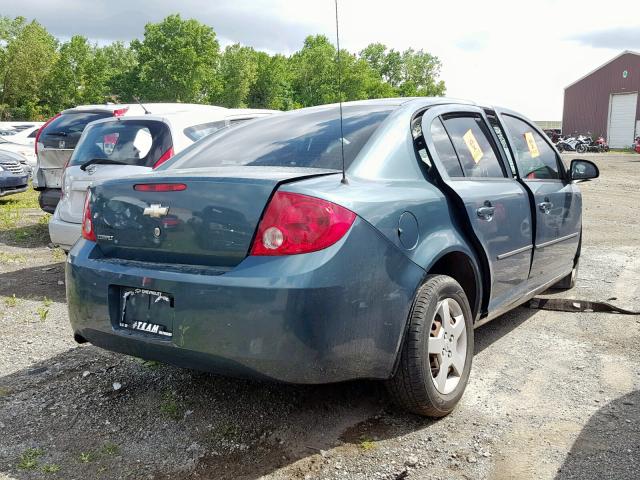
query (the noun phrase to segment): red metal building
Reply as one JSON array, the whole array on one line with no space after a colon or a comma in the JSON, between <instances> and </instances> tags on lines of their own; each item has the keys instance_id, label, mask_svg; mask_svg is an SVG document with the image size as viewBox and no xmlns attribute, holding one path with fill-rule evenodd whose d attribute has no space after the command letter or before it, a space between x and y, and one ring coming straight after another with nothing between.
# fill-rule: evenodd
<instances>
[{"instance_id":1,"label":"red metal building","mask_svg":"<svg viewBox=\"0 0 640 480\"><path fill-rule=\"evenodd\" d=\"M623 148L631 146L635 137L640 134L640 53L625 51L614 58L565 88L562 129L564 134L591 132L595 137L602 135L606 138L612 148Z\"/></svg>"}]
</instances>

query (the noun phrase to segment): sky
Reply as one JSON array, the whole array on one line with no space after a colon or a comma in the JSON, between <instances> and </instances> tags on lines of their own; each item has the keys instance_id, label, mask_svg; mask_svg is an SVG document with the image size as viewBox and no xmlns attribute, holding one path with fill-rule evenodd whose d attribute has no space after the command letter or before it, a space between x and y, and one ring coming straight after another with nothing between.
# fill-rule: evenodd
<instances>
[{"instance_id":1,"label":"sky","mask_svg":"<svg viewBox=\"0 0 640 480\"><path fill-rule=\"evenodd\" d=\"M636 2L632 0L538 0L534 2L495 0L490 1L462 0L432 2L425 0L395 0L388 2L369 0L339 0L341 46L355 52L376 41L398 50L423 49L439 57L443 65L441 76L447 87L447 96L473 100L483 104L503 106L516 110L536 120L561 120L563 92L566 86L625 50L640 51L640 19ZM193 18L214 27L222 46L237 42L273 53L291 53L299 49L306 35L321 33L335 40L334 0L64 0L0 0L0 12L4 15L35 18L58 38L65 39L79 33L100 44L142 37L145 23L159 21L170 13L179 13L185 18Z\"/></svg>"}]
</instances>

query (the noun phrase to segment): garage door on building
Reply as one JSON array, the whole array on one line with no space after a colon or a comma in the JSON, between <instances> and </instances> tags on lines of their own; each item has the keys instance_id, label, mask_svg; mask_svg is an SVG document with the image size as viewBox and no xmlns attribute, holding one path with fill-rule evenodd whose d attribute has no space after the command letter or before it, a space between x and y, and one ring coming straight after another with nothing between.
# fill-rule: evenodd
<instances>
[{"instance_id":1,"label":"garage door on building","mask_svg":"<svg viewBox=\"0 0 640 480\"><path fill-rule=\"evenodd\" d=\"M623 148L628 147L633 144L636 120L636 111L638 96L637 92L630 94L611 94L609 114L608 141L611 148Z\"/></svg>"}]
</instances>

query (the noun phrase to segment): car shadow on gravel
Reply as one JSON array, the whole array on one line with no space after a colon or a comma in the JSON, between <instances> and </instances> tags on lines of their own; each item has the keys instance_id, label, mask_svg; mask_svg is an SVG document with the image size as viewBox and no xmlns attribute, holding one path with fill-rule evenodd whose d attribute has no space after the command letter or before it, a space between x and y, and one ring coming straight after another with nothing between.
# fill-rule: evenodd
<instances>
[{"instance_id":1,"label":"car shadow on gravel","mask_svg":"<svg viewBox=\"0 0 640 480\"><path fill-rule=\"evenodd\" d=\"M529 307L520 307L496 318L488 323L477 328L474 333L475 353L477 355L497 340L505 336L532 317L538 310L527 308Z\"/></svg>"},{"instance_id":2,"label":"car shadow on gravel","mask_svg":"<svg viewBox=\"0 0 640 480\"><path fill-rule=\"evenodd\" d=\"M391 403L381 382L358 381L327 385L302 386L231 379L116 354L88 345L67 351L0 379L0 471L20 479L34 478L34 472L18 467L27 454L38 452L35 470L57 464L61 478L150 478L163 479L214 478L224 480L256 479L287 466L287 475L301 478L320 469L336 448L347 449L356 455L375 448L378 441L401 437L420 430L427 430L438 421L405 413ZM528 309L518 309L477 330L476 339L481 350L508 333L536 312ZM402 476L404 467L399 463L397 475Z\"/></svg>"},{"instance_id":3,"label":"car shadow on gravel","mask_svg":"<svg viewBox=\"0 0 640 480\"><path fill-rule=\"evenodd\" d=\"M314 471L336 447L365 452L381 440L399 437L430 426L434 421L402 412L391 404L380 382L362 381L328 385L306 386L258 382L226 378L115 354L88 345L75 348L0 379L0 471L18 479L35 478L46 465L59 465L61 478L180 478L255 479L284 467ZM34 471L20 468L21 461L32 452L39 452ZM304 466L290 465L300 460Z\"/></svg>"},{"instance_id":4,"label":"car shadow on gravel","mask_svg":"<svg viewBox=\"0 0 640 480\"><path fill-rule=\"evenodd\" d=\"M5 296L10 297L14 295L18 298L27 299L39 299L46 296L50 301L66 303L65 285L58 282L64 282L64 262L59 262L46 265L41 265L34 267L30 267L12 271L0 273L0 296Z\"/></svg>"},{"instance_id":5,"label":"car shadow on gravel","mask_svg":"<svg viewBox=\"0 0 640 480\"><path fill-rule=\"evenodd\" d=\"M557 475L556 480L597 480L607 478L619 480L637 479L640 471L640 391L636 390L613 401L597 411L582 430Z\"/></svg>"}]
</instances>

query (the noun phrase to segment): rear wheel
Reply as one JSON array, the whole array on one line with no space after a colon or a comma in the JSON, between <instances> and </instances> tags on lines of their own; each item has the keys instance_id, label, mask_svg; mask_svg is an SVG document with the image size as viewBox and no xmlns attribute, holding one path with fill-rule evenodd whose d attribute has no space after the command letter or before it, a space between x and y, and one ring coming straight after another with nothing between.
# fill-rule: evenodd
<instances>
[{"instance_id":1,"label":"rear wheel","mask_svg":"<svg viewBox=\"0 0 640 480\"><path fill-rule=\"evenodd\" d=\"M582 154L582 153L586 153L588 149L586 144L578 144L576 147L576 152Z\"/></svg>"},{"instance_id":2,"label":"rear wheel","mask_svg":"<svg viewBox=\"0 0 640 480\"><path fill-rule=\"evenodd\" d=\"M419 290L413 305L409 320L409 328L405 339L397 372L387 383L387 387L395 402L405 409L420 415L434 417L443 417L452 411L462 396L467 384L471 368L473 352L473 326L472 315L467 298L462 288L453 278L442 275L430 275Z\"/></svg>"}]
</instances>

